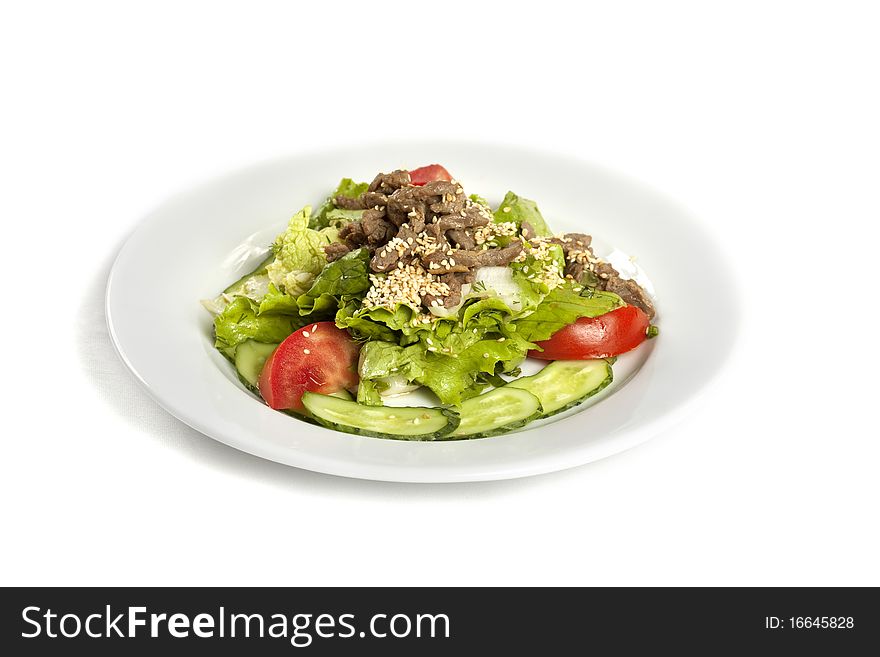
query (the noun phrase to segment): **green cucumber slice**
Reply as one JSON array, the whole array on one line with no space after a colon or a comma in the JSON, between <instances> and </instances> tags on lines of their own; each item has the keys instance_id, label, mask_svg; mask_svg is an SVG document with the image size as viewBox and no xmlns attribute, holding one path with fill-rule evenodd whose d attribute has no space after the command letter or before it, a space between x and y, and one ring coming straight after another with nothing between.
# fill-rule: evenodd
<instances>
[{"instance_id":1,"label":"green cucumber slice","mask_svg":"<svg viewBox=\"0 0 880 657\"><path fill-rule=\"evenodd\" d=\"M461 407L461 422L452 433L452 437L457 438L466 437L470 438L485 437L503 433L522 426L541 415L542 411L540 402L536 395L524 389L505 386L464 401Z\"/></svg>"},{"instance_id":2,"label":"green cucumber slice","mask_svg":"<svg viewBox=\"0 0 880 657\"><path fill-rule=\"evenodd\" d=\"M231 296L241 295L248 296L247 291L254 283L262 281L263 278L267 278L267 267L275 260L275 254L270 250L265 259L259 264L255 270L245 275L224 289L223 294Z\"/></svg>"},{"instance_id":3,"label":"green cucumber slice","mask_svg":"<svg viewBox=\"0 0 880 657\"><path fill-rule=\"evenodd\" d=\"M238 345L235 352L234 363L237 370L243 381L253 388L258 386L259 378L265 362L274 351L278 345L249 340Z\"/></svg>"},{"instance_id":4,"label":"green cucumber slice","mask_svg":"<svg viewBox=\"0 0 880 657\"><path fill-rule=\"evenodd\" d=\"M459 422L458 414L448 409L441 408L369 406L331 396L307 392L302 397L303 405L319 423L329 428L353 434L386 438L413 440L432 440L443 437L455 429Z\"/></svg>"},{"instance_id":5,"label":"green cucumber slice","mask_svg":"<svg viewBox=\"0 0 880 657\"><path fill-rule=\"evenodd\" d=\"M604 359L589 360L553 361L535 375L517 379L508 383L506 387L520 388L529 391L539 399L543 408L544 417L550 416L577 405L606 387L614 380L611 365Z\"/></svg>"},{"instance_id":6,"label":"green cucumber slice","mask_svg":"<svg viewBox=\"0 0 880 657\"><path fill-rule=\"evenodd\" d=\"M243 276L226 288L223 292L212 299L201 300L202 305L210 312L215 315L221 313L235 296L246 296L258 301L265 294L269 284L267 268L274 260L274 254L271 249L266 258L259 264L255 270Z\"/></svg>"}]
</instances>

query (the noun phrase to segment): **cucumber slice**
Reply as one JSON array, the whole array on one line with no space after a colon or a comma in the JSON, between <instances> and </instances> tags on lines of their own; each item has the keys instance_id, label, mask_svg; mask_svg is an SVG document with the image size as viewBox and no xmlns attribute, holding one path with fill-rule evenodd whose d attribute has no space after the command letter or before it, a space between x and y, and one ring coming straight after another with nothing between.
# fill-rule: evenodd
<instances>
[{"instance_id":1,"label":"cucumber slice","mask_svg":"<svg viewBox=\"0 0 880 657\"><path fill-rule=\"evenodd\" d=\"M591 360L553 361L535 375L517 379L508 383L506 387L520 388L530 392L540 399L545 418L577 405L606 387L611 383L613 376L611 365L604 359Z\"/></svg>"},{"instance_id":2,"label":"cucumber slice","mask_svg":"<svg viewBox=\"0 0 880 657\"><path fill-rule=\"evenodd\" d=\"M235 354L234 364L241 378L252 388L257 387L260 375L266 360L274 351L278 345L276 344L263 343L251 340L238 344Z\"/></svg>"},{"instance_id":3,"label":"cucumber slice","mask_svg":"<svg viewBox=\"0 0 880 657\"><path fill-rule=\"evenodd\" d=\"M332 396L308 392L303 395L302 401L305 407L318 422L329 428L360 435L411 440L433 440L444 436L453 431L459 422L459 417L454 411L440 408L368 406L352 401L343 400Z\"/></svg>"},{"instance_id":4,"label":"cucumber slice","mask_svg":"<svg viewBox=\"0 0 880 657\"><path fill-rule=\"evenodd\" d=\"M202 300L202 305L210 312L215 315L221 313L235 296L246 296L258 300L264 296L269 287L269 280L266 267L274 261L274 253L270 250L266 258L259 264L255 270L243 276L229 286L220 294L214 298Z\"/></svg>"},{"instance_id":5,"label":"cucumber slice","mask_svg":"<svg viewBox=\"0 0 880 657\"><path fill-rule=\"evenodd\" d=\"M542 411L538 397L527 390L505 386L464 401L461 407L461 422L451 436L457 438L466 437L471 438L491 436L517 428L540 416Z\"/></svg>"},{"instance_id":6,"label":"cucumber slice","mask_svg":"<svg viewBox=\"0 0 880 657\"><path fill-rule=\"evenodd\" d=\"M243 276L225 289L223 293L230 296L241 295L248 296L247 291L257 283L262 284L264 278L268 281L267 268L275 259L275 255L271 250L266 258L259 264L255 270Z\"/></svg>"}]
</instances>

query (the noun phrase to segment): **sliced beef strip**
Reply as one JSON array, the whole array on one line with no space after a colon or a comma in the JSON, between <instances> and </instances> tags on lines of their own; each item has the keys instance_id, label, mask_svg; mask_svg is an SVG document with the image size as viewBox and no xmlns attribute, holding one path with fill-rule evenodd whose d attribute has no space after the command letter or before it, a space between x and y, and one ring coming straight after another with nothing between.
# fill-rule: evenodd
<instances>
[{"instance_id":1,"label":"sliced beef strip","mask_svg":"<svg viewBox=\"0 0 880 657\"><path fill-rule=\"evenodd\" d=\"M466 229L454 229L447 232L448 237L459 249L468 250L472 250L476 248L476 243L472 234Z\"/></svg>"},{"instance_id":2,"label":"sliced beef strip","mask_svg":"<svg viewBox=\"0 0 880 657\"><path fill-rule=\"evenodd\" d=\"M433 295L423 295L422 302L424 306L430 308L433 302L437 300L445 307L449 308L458 305L461 300L461 289L463 285L473 283L475 276L475 272L471 271L461 272L450 273L439 276L440 282L446 283L449 287L450 291L449 295L445 297L436 297Z\"/></svg>"},{"instance_id":3,"label":"sliced beef strip","mask_svg":"<svg viewBox=\"0 0 880 657\"><path fill-rule=\"evenodd\" d=\"M373 208L377 207L382 208L386 206L388 198L386 195L379 192L366 192L360 197L365 208Z\"/></svg>"},{"instance_id":4,"label":"sliced beef strip","mask_svg":"<svg viewBox=\"0 0 880 657\"><path fill-rule=\"evenodd\" d=\"M560 237L556 237L548 238L547 241L551 243L560 245L562 248L567 261L571 252L585 251L592 254L590 246L592 239L590 235L575 233L567 233Z\"/></svg>"},{"instance_id":5,"label":"sliced beef strip","mask_svg":"<svg viewBox=\"0 0 880 657\"><path fill-rule=\"evenodd\" d=\"M388 245L377 249L370 263L371 271L378 272L387 272L396 267L398 262L402 259L411 260L413 251L415 247L418 234L409 226L404 224L396 236L400 241L395 244L400 244L401 248L392 248Z\"/></svg>"},{"instance_id":6,"label":"sliced beef strip","mask_svg":"<svg viewBox=\"0 0 880 657\"><path fill-rule=\"evenodd\" d=\"M464 209L464 214L460 213L443 215L436 222L442 231L484 226L489 223L489 218L480 213L479 211L472 208Z\"/></svg>"},{"instance_id":7,"label":"sliced beef strip","mask_svg":"<svg viewBox=\"0 0 880 657\"><path fill-rule=\"evenodd\" d=\"M656 313L654 305L647 293L634 280L626 280L618 277L618 278L609 279L605 287L607 291L616 293L628 304L638 307L644 311L650 320Z\"/></svg>"},{"instance_id":8,"label":"sliced beef strip","mask_svg":"<svg viewBox=\"0 0 880 657\"><path fill-rule=\"evenodd\" d=\"M475 267L475 260L471 254L476 252L453 250L452 255L448 255L447 251L439 250L422 257L422 261L423 265L429 273L437 275L453 272L466 272Z\"/></svg>"},{"instance_id":9,"label":"sliced beef strip","mask_svg":"<svg viewBox=\"0 0 880 657\"><path fill-rule=\"evenodd\" d=\"M635 281L621 278L616 269L608 263L603 262L596 265L594 269L598 277L600 289L618 294L626 303L640 308L646 313L649 319L653 318L656 312L653 302L648 294Z\"/></svg>"},{"instance_id":10,"label":"sliced beef strip","mask_svg":"<svg viewBox=\"0 0 880 657\"><path fill-rule=\"evenodd\" d=\"M364 209L369 206L365 206L363 195L353 198L342 195L337 195L333 201L334 205L339 208L349 210L353 210Z\"/></svg>"},{"instance_id":11,"label":"sliced beef strip","mask_svg":"<svg viewBox=\"0 0 880 657\"><path fill-rule=\"evenodd\" d=\"M591 273L586 264L577 261L567 262L564 273L566 277L570 277L577 282L583 284Z\"/></svg>"},{"instance_id":12,"label":"sliced beef strip","mask_svg":"<svg viewBox=\"0 0 880 657\"><path fill-rule=\"evenodd\" d=\"M397 226L413 221L421 222L424 226L427 209L426 205L422 200L413 198L405 195L395 195L388 197L387 210L389 220Z\"/></svg>"},{"instance_id":13,"label":"sliced beef strip","mask_svg":"<svg viewBox=\"0 0 880 657\"><path fill-rule=\"evenodd\" d=\"M444 232L440 230L438 224L431 223L426 225L424 231L428 237L432 238L437 243L439 252L446 253L452 249L451 245L450 245Z\"/></svg>"},{"instance_id":14,"label":"sliced beef strip","mask_svg":"<svg viewBox=\"0 0 880 657\"><path fill-rule=\"evenodd\" d=\"M340 242L334 242L324 247L324 251L329 262L334 262L348 253L352 250L345 244Z\"/></svg>"},{"instance_id":15,"label":"sliced beef strip","mask_svg":"<svg viewBox=\"0 0 880 657\"><path fill-rule=\"evenodd\" d=\"M585 250L589 248L593 238L589 235L578 233L564 233L563 249L567 246L569 250L574 249Z\"/></svg>"},{"instance_id":16,"label":"sliced beef strip","mask_svg":"<svg viewBox=\"0 0 880 657\"><path fill-rule=\"evenodd\" d=\"M395 268L401 256L396 249L389 249L384 247L376 250L370 262L370 269L375 272L386 272Z\"/></svg>"},{"instance_id":17,"label":"sliced beef strip","mask_svg":"<svg viewBox=\"0 0 880 657\"><path fill-rule=\"evenodd\" d=\"M389 192L411 184L410 173L405 170L396 170L389 174L382 173L378 174L370 184L368 188L368 192L374 192L378 191Z\"/></svg>"},{"instance_id":18,"label":"sliced beef strip","mask_svg":"<svg viewBox=\"0 0 880 657\"><path fill-rule=\"evenodd\" d=\"M465 197L453 197L451 200L446 197L429 205L430 210L437 215L457 214L465 208Z\"/></svg>"},{"instance_id":19,"label":"sliced beef strip","mask_svg":"<svg viewBox=\"0 0 880 657\"><path fill-rule=\"evenodd\" d=\"M464 194L459 194L460 184L442 180L436 180L429 182L422 186L414 188L414 193L418 194L421 198L435 197L443 197L447 195L460 198L464 202L465 198Z\"/></svg>"},{"instance_id":20,"label":"sliced beef strip","mask_svg":"<svg viewBox=\"0 0 880 657\"><path fill-rule=\"evenodd\" d=\"M360 222L366 237L366 241L374 248L385 243L392 238L396 234L397 230L391 223L386 220L384 210L375 210L372 209L364 211L362 218Z\"/></svg>"},{"instance_id":21,"label":"sliced beef strip","mask_svg":"<svg viewBox=\"0 0 880 657\"><path fill-rule=\"evenodd\" d=\"M489 249L470 252L474 254L477 262L476 267L491 266L506 266L516 258L523 251L523 243L519 240L514 240L506 247L499 249Z\"/></svg>"},{"instance_id":22,"label":"sliced beef strip","mask_svg":"<svg viewBox=\"0 0 880 657\"><path fill-rule=\"evenodd\" d=\"M378 192L366 192L357 197L352 198L341 195L336 196L333 203L338 207L344 209L353 210L373 208L377 207L382 208L387 204L387 196Z\"/></svg>"},{"instance_id":23,"label":"sliced beef strip","mask_svg":"<svg viewBox=\"0 0 880 657\"><path fill-rule=\"evenodd\" d=\"M418 208L415 213L411 215L408 215L408 221L405 223L410 226L411 229L417 233L419 233L423 231L425 227L425 219L424 214L418 211Z\"/></svg>"},{"instance_id":24,"label":"sliced beef strip","mask_svg":"<svg viewBox=\"0 0 880 657\"><path fill-rule=\"evenodd\" d=\"M361 221L355 221L347 224L342 227L339 232L339 238L352 249L358 248L366 243L367 237Z\"/></svg>"},{"instance_id":25,"label":"sliced beef strip","mask_svg":"<svg viewBox=\"0 0 880 657\"><path fill-rule=\"evenodd\" d=\"M464 209L467 203L467 199L464 194L459 192L460 188L459 184L446 181L439 180L429 182L418 188L413 192L417 197L425 200L431 211L436 215L457 214Z\"/></svg>"},{"instance_id":26,"label":"sliced beef strip","mask_svg":"<svg viewBox=\"0 0 880 657\"><path fill-rule=\"evenodd\" d=\"M446 252L438 251L422 258L429 273L438 274L443 274L451 272L463 272L485 266L505 266L514 260L522 252L522 241L516 240L506 247L501 249L491 249L471 251L465 250L453 250L451 257ZM431 267L431 263L435 264L435 267Z\"/></svg>"},{"instance_id":27,"label":"sliced beef strip","mask_svg":"<svg viewBox=\"0 0 880 657\"><path fill-rule=\"evenodd\" d=\"M462 290L462 286L466 284L471 284L475 280L476 274L472 271L456 273L447 274L440 276L440 281L446 283L450 289L450 293L443 301L445 307L453 307L457 305L461 302Z\"/></svg>"}]
</instances>

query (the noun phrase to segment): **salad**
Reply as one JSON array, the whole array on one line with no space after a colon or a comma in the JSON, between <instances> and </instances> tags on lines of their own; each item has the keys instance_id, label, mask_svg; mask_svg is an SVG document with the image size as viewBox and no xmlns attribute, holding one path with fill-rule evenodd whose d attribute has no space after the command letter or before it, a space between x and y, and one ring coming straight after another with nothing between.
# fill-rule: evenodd
<instances>
[{"instance_id":1,"label":"salad","mask_svg":"<svg viewBox=\"0 0 880 657\"><path fill-rule=\"evenodd\" d=\"M498 435L581 403L611 383L615 358L656 335L654 301L644 289L594 253L591 236L580 233L553 234L535 202L508 192L496 209L477 194L468 195L443 166L434 165L379 174L368 184L345 178L316 212L308 205L294 215L259 266L203 305L214 314L214 345L233 364L242 382L271 408L340 431L387 438L435 441ZM419 389L430 391L434 405L385 405L385 401ZM520 367L527 357L549 362L534 376L522 376Z\"/></svg>"}]
</instances>

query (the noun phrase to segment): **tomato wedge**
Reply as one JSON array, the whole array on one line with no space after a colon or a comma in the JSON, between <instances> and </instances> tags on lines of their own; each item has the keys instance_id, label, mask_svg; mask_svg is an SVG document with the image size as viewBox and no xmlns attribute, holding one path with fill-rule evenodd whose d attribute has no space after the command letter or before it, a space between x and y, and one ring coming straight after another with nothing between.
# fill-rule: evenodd
<instances>
[{"instance_id":1,"label":"tomato wedge","mask_svg":"<svg viewBox=\"0 0 880 657\"><path fill-rule=\"evenodd\" d=\"M632 350L646 339L649 322L648 316L636 306L625 306L596 317L590 318L584 317L554 333L549 340L536 342L544 351L530 351L528 355L534 358L545 360L580 360L611 357Z\"/></svg>"},{"instance_id":2,"label":"tomato wedge","mask_svg":"<svg viewBox=\"0 0 880 657\"><path fill-rule=\"evenodd\" d=\"M273 409L305 411L301 399L306 391L328 394L356 387L358 383L357 367L360 347L345 330L337 328L332 320L310 324L295 332L283 341L266 361L259 379L259 390L266 403Z\"/></svg>"},{"instance_id":3,"label":"tomato wedge","mask_svg":"<svg viewBox=\"0 0 880 657\"><path fill-rule=\"evenodd\" d=\"M448 171L442 166L438 164L431 164L410 171L411 184L418 186L422 186L429 182L440 180L451 181L452 177Z\"/></svg>"}]
</instances>

